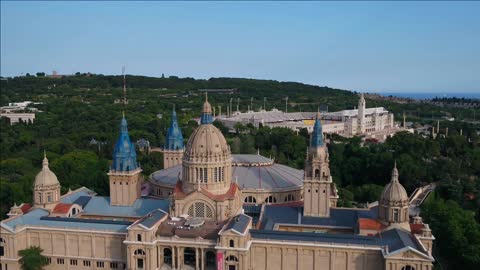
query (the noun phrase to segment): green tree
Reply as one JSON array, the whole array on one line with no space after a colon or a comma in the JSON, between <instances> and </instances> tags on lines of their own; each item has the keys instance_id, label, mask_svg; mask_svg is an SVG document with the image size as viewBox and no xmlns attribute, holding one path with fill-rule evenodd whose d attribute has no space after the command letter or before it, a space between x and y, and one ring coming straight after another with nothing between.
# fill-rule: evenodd
<instances>
[{"instance_id":1,"label":"green tree","mask_svg":"<svg viewBox=\"0 0 480 270\"><path fill-rule=\"evenodd\" d=\"M463 269L472 270L477 269L480 264L480 224L476 222L472 211L464 210L455 202L450 200L446 201L439 199L434 199L429 201L422 206L422 215L425 221L430 224L432 232L436 239L435 243L437 251L440 256L440 263L447 269L453 268L457 265L461 265Z\"/></svg>"},{"instance_id":2,"label":"green tree","mask_svg":"<svg viewBox=\"0 0 480 270\"><path fill-rule=\"evenodd\" d=\"M21 269L24 270L43 270L44 266L48 265L48 262L46 257L41 254L43 251L40 247L34 246L18 251L18 255L21 257L19 263L20 261Z\"/></svg>"}]
</instances>

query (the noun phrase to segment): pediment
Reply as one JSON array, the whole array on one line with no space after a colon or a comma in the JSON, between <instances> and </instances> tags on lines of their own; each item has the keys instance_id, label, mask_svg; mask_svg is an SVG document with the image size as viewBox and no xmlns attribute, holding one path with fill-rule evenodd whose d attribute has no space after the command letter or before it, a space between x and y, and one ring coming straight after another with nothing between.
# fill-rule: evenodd
<instances>
[{"instance_id":1,"label":"pediment","mask_svg":"<svg viewBox=\"0 0 480 270\"><path fill-rule=\"evenodd\" d=\"M392 252L386 255L385 257L391 259L418 260L426 260L430 261L434 259L429 256L429 255L417 250L410 247L406 247Z\"/></svg>"}]
</instances>

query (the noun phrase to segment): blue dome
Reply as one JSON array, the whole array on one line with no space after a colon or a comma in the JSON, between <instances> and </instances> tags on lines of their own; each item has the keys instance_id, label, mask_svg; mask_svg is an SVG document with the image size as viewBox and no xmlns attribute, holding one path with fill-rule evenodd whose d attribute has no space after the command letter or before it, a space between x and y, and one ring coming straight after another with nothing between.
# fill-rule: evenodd
<instances>
[{"instance_id":1,"label":"blue dome","mask_svg":"<svg viewBox=\"0 0 480 270\"><path fill-rule=\"evenodd\" d=\"M177 121L177 116L175 110L174 111L173 109L172 114L171 124L168 130L166 139L166 143L164 148L167 150L175 150L184 149L183 135L182 134Z\"/></svg>"},{"instance_id":2,"label":"blue dome","mask_svg":"<svg viewBox=\"0 0 480 270\"><path fill-rule=\"evenodd\" d=\"M324 145L323 138L323 134L322 127L319 115L317 115L313 129L311 144L311 147L319 147Z\"/></svg>"},{"instance_id":3,"label":"blue dome","mask_svg":"<svg viewBox=\"0 0 480 270\"><path fill-rule=\"evenodd\" d=\"M113 162L110 170L125 172L132 171L139 167L136 160L136 152L135 147L130 140L128 132L127 123L126 119L123 117L121 121L120 130L120 135L116 142L113 154Z\"/></svg>"}]
</instances>

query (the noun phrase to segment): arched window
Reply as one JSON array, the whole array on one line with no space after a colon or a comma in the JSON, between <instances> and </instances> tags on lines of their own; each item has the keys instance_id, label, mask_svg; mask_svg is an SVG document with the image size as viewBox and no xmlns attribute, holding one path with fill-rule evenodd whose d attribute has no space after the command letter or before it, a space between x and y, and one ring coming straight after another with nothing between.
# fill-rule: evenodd
<instances>
[{"instance_id":1,"label":"arched window","mask_svg":"<svg viewBox=\"0 0 480 270\"><path fill-rule=\"evenodd\" d=\"M227 268L225 269L232 270L237 270L238 264L238 258L236 256L232 255L231 255L226 258L226 260Z\"/></svg>"},{"instance_id":2,"label":"arched window","mask_svg":"<svg viewBox=\"0 0 480 270\"><path fill-rule=\"evenodd\" d=\"M412 266L408 265L405 266L400 269L403 270L414 270L416 269Z\"/></svg>"},{"instance_id":3,"label":"arched window","mask_svg":"<svg viewBox=\"0 0 480 270\"><path fill-rule=\"evenodd\" d=\"M172 250L169 248L164 248L163 252L164 262L166 264L169 266L172 266Z\"/></svg>"},{"instance_id":4,"label":"arched window","mask_svg":"<svg viewBox=\"0 0 480 270\"><path fill-rule=\"evenodd\" d=\"M251 196L247 196L244 200L245 203L255 203L257 202L255 197Z\"/></svg>"},{"instance_id":5,"label":"arched window","mask_svg":"<svg viewBox=\"0 0 480 270\"><path fill-rule=\"evenodd\" d=\"M234 246L234 241L235 240L231 239L229 241L229 247L234 247L235 245Z\"/></svg>"},{"instance_id":6,"label":"arched window","mask_svg":"<svg viewBox=\"0 0 480 270\"><path fill-rule=\"evenodd\" d=\"M187 213L188 215L194 217L209 218L213 218L213 210L206 204L202 202L195 202L189 206Z\"/></svg>"},{"instance_id":7,"label":"arched window","mask_svg":"<svg viewBox=\"0 0 480 270\"><path fill-rule=\"evenodd\" d=\"M141 234L137 234L137 241L141 242L142 241L142 237Z\"/></svg>"},{"instance_id":8,"label":"arched window","mask_svg":"<svg viewBox=\"0 0 480 270\"><path fill-rule=\"evenodd\" d=\"M0 238L0 257L3 256L5 256L5 245L6 241L2 238Z\"/></svg>"},{"instance_id":9,"label":"arched window","mask_svg":"<svg viewBox=\"0 0 480 270\"><path fill-rule=\"evenodd\" d=\"M265 199L265 203L275 203L277 202L275 197L271 196L270 196Z\"/></svg>"},{"instance_id":10,"label":"arched window","mask_svg":"<svg viewBox=\"0 0 480 270\"><path fill-rule=\"evenodd\" d=\"M226 260L228 262L238 262L238 258L236 256L232 255L231 255L227 257Z\"/></svg>"},{"instance_id":11,"label":"arched window","mask_svg":"<svg viewBox=\"0 0 480 270\"><path fill-rule=\"evenodd\" d=\"M315 171L315 177L319 177L320 175L320 171L321 170L317 169Z\"/></svg>"},{"instance_id":12,"label":"arched window","mask_svg":"<svg viewBox=\"0 0 480 270\"><path fill-rule=\"evenodd\" d=\"M144 250L142 249L137 249L136 251L135 249L134 255L141 256L145 256L146 254Z\"/></svg>"},{"instance_id":13,"label":"arched window","mask_svg":"<svg viewBox=\"0 0 480 270\"><path fill-rule=\"evenodd\" d=\"M286 202L290 201L294 201L295 199L293 195L292 194L288 194L285 198L284 201Z\"/></svg>"},{"instance_id":14,"label":"arched window","mask_svg":"<svg viewBox=\"0 0 480 270\"><path fill-rule=\"evenodd\" d=\"M210 250L206 252L205 260L206 264L206 266L210 268L210 267L214 267L216 270L216 253Z\"/></svg>"},{"instance_id":15,"label":"arched window","mask_svg":"<svg viewBox=\"0 0 480 270\"><path fill-rule=\"evenodd\" d=\"M143 249L137 249L134 253L137 263L137 269L144 269L144 262L146 253L145 252Z\"/></svg>"}]
</instances>

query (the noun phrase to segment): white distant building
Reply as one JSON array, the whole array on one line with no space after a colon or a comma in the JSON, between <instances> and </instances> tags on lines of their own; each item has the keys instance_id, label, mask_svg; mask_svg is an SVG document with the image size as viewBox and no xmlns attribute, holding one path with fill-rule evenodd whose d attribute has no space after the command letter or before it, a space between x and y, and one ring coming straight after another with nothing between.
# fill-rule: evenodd
<instances>
[{"instance_id":1,"label":"white distant building","mask_svg":"<svg viewBox=\"0 0 480 270\"><path fill-rule=\"evenodd\" d=\"M31 101L23 101L25 102L10 103L6 106L0 107L0 117L5 117L9 119L11 125L15 124L20 122L33 123L35 116L35 112L39 110L36 108L26 108L31 104L42 104L40 103L35 103Z\"/></svg>"},{"instance_id":2,"label":"white distant building","mask_svg":"<svg viewBox=\"0 0 480 270\"><path fill-rule=\"evenodd\" d=\"M367 108L363 94L361 94L358 106L358 109L348 110L344 110L336 112L324 112L321 114L323 130L324 133L335 133L347 137L351 137L357 135L365 135L366 138L373 138L382 141L397 132L403 130L394 124L394 115L383 107ZM230 117L224 116L217 117L224 125L233 130L236 123L240 123L245 125L250 123L257 127L261 124L264 126L275 127L286 127L296 131L305 128L311 133L313 128L316 112L298 112L286 113L276 109L269 111L262 110L258 112L250 111L244 113L236 111Z\"/></svg>"}]
</instances>

